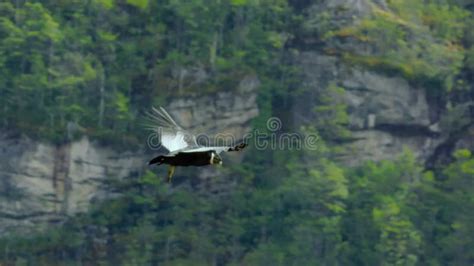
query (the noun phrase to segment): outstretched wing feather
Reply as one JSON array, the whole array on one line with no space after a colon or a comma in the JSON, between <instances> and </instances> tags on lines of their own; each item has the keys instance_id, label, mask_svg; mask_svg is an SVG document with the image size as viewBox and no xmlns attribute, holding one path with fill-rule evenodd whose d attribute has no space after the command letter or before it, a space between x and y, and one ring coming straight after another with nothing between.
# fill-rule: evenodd
<instances>
[{"instance_id":1,"label":"outstretched wing feather","mask_svg":"<svg viewBox=\"0 0 474 266\"><path fill-rule=\"evenodd\" d=\"M172 132L163 131L160 135L160 139L161 143L168 151L172 152L190 147L190 143L188 143L185 139L185 135L180 132Z\"/></svg>"},{"instance_id":2,"label":"outstretched wing feather","mask_svg":"<svg viewBox=\"0 0 474 266\"><path fill-rule=\"evenodd\" d=\"M153 107L152 109L153 113L148 113L148 116L156 123L155 127L175 128L178 129L182 130L182 129L169 115L161 106L159 110Z\"/></svg>"},{"instance_id":3,"label":"outstretched wing feather","mask_svg":"<svg viewBox=\"0 0 474 266\"><path fill-rule=\"evenodd\" d=\"M166 110L162 107L160 107L161 113L159 112L165 119L165 120L169 121L169 123L173 124L175 127L181 129L181 128L171 117Z\"/></svg>"},{"instance_id":4,"label":"outstretched wing feather","mask_svg":"<svg viewBox=\"0 0 474 266\"><path fill-rule=\"evenodd\" d=\"M246 143L242 143L234 146L220 146L198 147L196 148L183 151L181 152L199 152L210 151L214 151L218 154L221 154L219 153L223 152L239 151L243 149L248 145Z\"/></svg>"},{"instance_id":5,"label":"outstretched wing feather","mask_svg":"<svg viewBox=\"0 0 474 266\"><path fill-rule=\"evenodd\" d=\"M218 154L224 151L228 151L229 147L220 146L216 146L214 147L210 146L208 147L199 147L192 149L184 150L180 152L186 153L201 152L211 151L214 151Z\"/></svg>"},{"instance_id":6,"label":"outstretched wing feather","mask_svg":"<svg viewBox=\"0 0 474 266\"><path fill-rule=\"evenodd\" d=\"M165 109L161 107L157 109L153 107L151 112L147 113L148 118L149 122L144 126L147 128L154 131L159 134L160 140L161 145L167 149L171 153L175 152L179 150L184 150L198 147L195 136L187 132L180 127L171 117L166 111Z\"/></svg>"}]
</instances>

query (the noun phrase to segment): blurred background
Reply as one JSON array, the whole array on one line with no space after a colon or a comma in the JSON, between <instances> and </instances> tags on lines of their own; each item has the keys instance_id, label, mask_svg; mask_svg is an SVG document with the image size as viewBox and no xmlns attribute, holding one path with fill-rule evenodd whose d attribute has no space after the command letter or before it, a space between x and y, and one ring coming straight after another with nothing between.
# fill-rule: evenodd
<instances>
[{"instance_id":1,"label":"blurred background","mask_svg":"<svg viewBox=\"0 0 474 266\"><path fill-rule=\"evenodd\" d=\"M16 0L0 2L0 265L474 265L474 251L474 1L467 0L108 0L34 1ZM147 167L147 162L159 153L148 145L149 133L142 126L144 114L154 106L164 106L183 127L208 132L226 132L239 137L251 132L318 136L317 149L257 149L253 142L240 154L224 156L224 167L177 168L172 185L165 182L167 167ZM278 129L266 127L272 116L282 122Z\"/></svg>"}]
</instances>

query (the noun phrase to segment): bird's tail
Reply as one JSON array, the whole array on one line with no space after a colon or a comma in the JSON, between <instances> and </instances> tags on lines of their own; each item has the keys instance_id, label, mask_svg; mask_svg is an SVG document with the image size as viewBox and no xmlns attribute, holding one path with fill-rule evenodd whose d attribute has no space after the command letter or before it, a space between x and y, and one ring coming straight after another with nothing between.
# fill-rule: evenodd
<instances>
[{"instance_id":1,"label":"bird's tail","mask_svg":"<svg viewBox=\"0 0 474 266\"><path fill-rule=\"evenodd\" d=\"M165 160L165 156L160 156L162 155L158 156L154 158L150 161L149 162L148 164L150 165L155 164L159 165L163 164Z\"/></svg>"}]
</instances>

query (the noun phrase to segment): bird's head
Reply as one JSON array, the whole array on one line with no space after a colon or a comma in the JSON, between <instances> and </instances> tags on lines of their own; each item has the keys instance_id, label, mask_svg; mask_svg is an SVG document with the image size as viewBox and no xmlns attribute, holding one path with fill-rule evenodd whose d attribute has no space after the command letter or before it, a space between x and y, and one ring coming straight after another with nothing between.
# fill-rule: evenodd
<instances>
[{"instance_id":1,"label":"bird's head","mask_svg":"<svg viewBox=\"0 0 474 266\"><path fill-rule=\"evenodd\" d=\"M216 152L212 151L211 154L210 164L222 164L222 160L221 158Z\"/></svg>"}]
</instances>

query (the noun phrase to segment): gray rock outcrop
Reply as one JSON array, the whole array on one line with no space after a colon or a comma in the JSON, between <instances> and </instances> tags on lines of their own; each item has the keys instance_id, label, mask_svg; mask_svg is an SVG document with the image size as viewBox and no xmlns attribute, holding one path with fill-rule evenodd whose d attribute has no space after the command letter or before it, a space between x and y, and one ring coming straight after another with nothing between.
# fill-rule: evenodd
<instances>
[{"instance_id":1,"label":"gray rock outcrop","mask_svg":"<svg viewBox=\"0 0 474 266\"><path fill-rule=\"evenodd\" d=\"M120 152L95 144L85 137L80 140L59 146L36 142L26 138L4 138L0 140L0 144L3 148L0 153L0 177L2 181L0 185L0 235L14 231L28 232L28 229L41 230L47 223L61 220L66 216L87 210L92 201L100 198L107 197L106 182L108 178L125 178L140 174L144 170L145 155L128 152Z\"/></svg>"},{"instance_id":2,"label":"gray rock outcrop","mask_svg":"<svg viewBox=\"0 0 474 266\"><path fill-rule=\"evenodd\" d=\"M133 178L141 175L144 171L149 170L147 163L156 151L146 147L146 139L139 151L118 150L100 145L84 137L79 140L60 145L56 145L34 141L25 137L12 137L0 136L0 236L14 232L24 234L37 230L41 230L52 223L61 222L67 217L88 210L90 206L99 200L114 196L108 185L111 179ZM242 136L251 129L249 121L258 114L255 91L260 82L254 76L243 79L237 91L225 92L209 95L197 95L186 98L175 98L166 107L173 116L185 127L221 130L236 136ZM197 174L198 178L205 178L214 173L208 169L198 169ZM166 172L166 168L155 168L159 172ZM186 172L177 172L178 175Z\"/></svg>"},{"instance_id":3,"label":"gray rock outcrop","mask_svg":"<svg viewBox=\"0 0 474 266\"><path fill-rule=\"evenodd\" d=\"M332 85L344 88L345 93L340 96L347 107L349 118L349 127L352 132L353 141L347 147L348 152L342 160L349 165L356 165L360 162L367 160L394 159L403 151L404 147L410 148L422 163L431 155L436 147L442 140L437 133L436 126L437 121L432 121L430 105L425 94L425 89L411 86L406 80L398 76L392 76L367 70L360 67L347 65L335 56L323 55L315 51L306 51L298 55L294 60L304 72L303 85L310 95L305 94L300 97L296 96L295 112L301 116L313 107L319 90L323 90Z\"/></svg>"}]
</instances>

